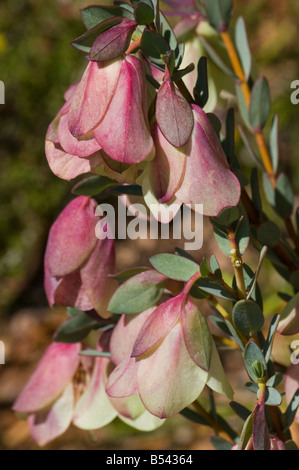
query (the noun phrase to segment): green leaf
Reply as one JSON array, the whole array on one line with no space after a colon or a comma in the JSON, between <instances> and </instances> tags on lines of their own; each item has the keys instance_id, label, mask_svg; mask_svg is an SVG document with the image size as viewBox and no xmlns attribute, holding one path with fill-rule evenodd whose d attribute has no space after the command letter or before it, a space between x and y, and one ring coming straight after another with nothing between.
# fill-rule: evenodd
<instances>
[{"instance_id":1,"label":"green leaf","mask_svg":"<svg viewBox=\"0 0 299 470\"><path fill-rule=\"evenodd\" d=\"M181 256L190 260L197 264L197 262L193 256L189 253L178 247L176 247L175 250L175 254Z\"/></svg>"},{"instance_id":2,"label":"green leaf","mask_svg":"<svg viewBox=\"0 0 299 470\"><path fill-rule=\"evenodd\" d=\"M265 404L271 406L278 406L281 404L282 400L281 394L274 388L272 387L268 387L266 388L265 397ZM259 398L259 393L258 391L257 397Z\"/></svg>"},{"instance_id":3,"label":"green leaf","mask_svg":"<svg viewBox=\"0 0 299 470\"><path fill-rule=\"evenodd\" d=\"M242 405L237 402L233 401L229 403L230 406L237 415L244 421L250 416L251 412L249 409Z\"/></svg>"},{"instance_id":4,"label":"green leaf","mask_svg":"<svg viewBox=\"0 0 299 470\"><path fill-rule=\"evenodd\" d=\"M270 113L271 107L271 103L269 87L268 82L265 77L259 77L256 81L252 89L250 102L249 113L249 119L252 129L256 132L260 132L265 126L267 122Z\"/></svg>"},{"instance_id":5,"label":"green leaf","mask_svg":"<svg viewBox=\"0 0 299 470\"><path fill-rule=\"evenodd\" d=\"M186 258L177 255L164 253L166 254L157 254L150 258L150 262L155 269L162 274L171 279L187 282L192 276L198 272L200 268L198 264Z\"/></svg>"},{"instance_id":6,"label":"green leaf","mask_svg":"<svg viewBox=\"0 0 299 470\"><path fill-rule=\"evenodd\" d=\"M275 193L275 209L281 217L285 218L291 215L293 210L293 192L288 178L285 174L281 173L278 178L277 181Z\"/></svg>"},{"instance_id":7,"label":"green leaf","mask_svg":"<svg viewBox=\"0 0 299 470\"><path fill-rule=\"evenodd\" d=\"M225 153L228 161L233 169L239 168L239 164L235 156L235 120L234 111L231 107L227 113L225 125L225 138L222 143L222 146Z\"/></svg>"},{"instance_id":8,"label":"green leaf","mask_svg":"<svg viewBox=\"0 0 299 470\"><path fill-rule=\"evenodd\" d=\"M281 236L279 227L274 222L269 220L263 223L258 227L256 232L258 240L259 240L262 245L269 247L274 247L279 241Z\"/></svg>"},{"instance_id":9,"label":"green leaf","mask_svg":"<svg viewBox=\"0 0 299 470\"><path fill-rule=\"evenodd\" d=\"M252 436L253 428L253 420L254 416L253 413L251 413L246 420L243 426L240 438L240 441L238 446L239 450L244 450L249 440Z\"/></svg>"},{"instance_id":10,"label":"green leaf","mask_svg":"<svg viewBox=\"0 0 299 470\"><path fill-rule=\"evenodd\" d=\"M210 23L217 31L222 32L227 30L228 26L231 16L232 12L233 4L232 0L206 0L205 4L207 13L208 19Z\"/></svg>"},{"instance_id":11,"label":"green leaf","mask_svg":"<svg viewBox=\"0 0 299 470\"><path fill-rule=\"evenodd\" d=\"M230 333L230 336L235 340L239 347L240 347L241 351L244 351L244 347L243 343L233 325L231 322L225 319L225 323Z\"/></svg>"},{"instance_id":12,"label":"green leaf","mask_svg":"<svg viewBox=\"0 0 299 470\"><path fill-rule=\"evenodd\" d=\"M108 306L108 311L115 314L134 314L139 313L151 307L159 300L162 295L164 290L165 278L158 273L150 270L138 274L121 284L112 297Z\"/></svg>"},{"instance_id":13,"label":"green leaf","mask_svg":"<svg viewBox=\"0 0 299 470\"><path fill-rule=\"evenodd\" d=\"M228 227L232 226L233 223L240 218L240 213L238 207L233 207L229 208L226 208L222 210L220 214L216 217L212 217L211 220L212 224L213 222L215 223L219 226L224 227Z\"/></svg>"},{"instance_id":14,"label":"green leaf","mask_svg":"<svg viewBox=\"0 0 299 470\"><path fill-rule=\"evenodd\" d=\"M232 444L228 441L218 436L213 436L210 438L211 442L216 450L224 451L231 450L232 446Z\"/></svg>"},{"instance_id":15,"label":"green leaf","mask_svg":"<svg viewBox=\"0 0 299 470\"><path fill-rule=\"evenodd\" d=\"M104 32L114 26L119 24L123 21L123 17L110 17L90 29L82 35L74 40L71 44L77 49L83 52L89 53L92 45L97 38Z\"/></svg>"},{"instance_id":16,"label":"green leaf","mask_svg":"<svg viewBox=\"0 0 299 470\"><path fill-rule=\"evenodd\" d=\"M263 173L263 186L265 194L267 200L271 205L271 206L275 208L275 200L276 198L275 191L272 186L268 176L266 173Z\"/></svg>"},{"instance_id":17,"label":"green leaf","mask_svg":"<svg viewBox=\"0 0 299 470\"><path fill-rule=\"evenodd\" d=\"M130 185L118 185L114 186L113 191L119 194L124 194L138 196L142 196L142 188L140 185L134 184Z\"/></svg>"},{"instance_id":18,"label":"green leaf","mask_svg":"<svg viewBox=\"0 0 299 470\"><path fill-rule=\"evenodd\" d=\"M207 65L207 58L203 56L199 59L197 66L197 78L193 92L196 103L203 109L208 100L209 96L208 84Z\"/></svg>"},{"instance_id":19,"label":"green leaf","mask_svg":"<svg viewBox=\"0 0 299 470\"><path fill-rule=\"evenodd\" d=\"M141 42L140 46L142 51L154 64L159 64L163 66L164 62L161 56L165 55L170 49L168 42L164 38L164 37L148 29L145 29L142 35Z\"/></svg>"},{"instance_id":20,"label":"green leaf","mask_svg":"<svg viewBox=\"0 0 299 470\"><path fill-rule=\"evenodd\" d=\"M297 292L287 303L281 312L278 326L280 333L285 334L295 334L297 328L296 328L298 321L295 320L298 318L299 304L299 292ZM289 320L289 316L292 320L293 317L293 321Z\"/></svg>"},{"instance_id":21,"label":"green leaf","mask_svg":"<svg viewBox=\"0 0 299 470\"><path fill-rule=\"evenodd\" d=\"M125 15L125 11L121 7L117 6L93 6L89 6L80 10L81 14L82 20L84 24L88 30L92 28L100 23L105 20L114 17L120 17ZM133 18L131 14L131 20Z\"/></svg>"},{"instance_id":22,"label":"green leaf","mask_svg":"<svg viewBox=\"0 0 299 470\"><path fill-rule=\"evenodd\" d=\"M246 298L249 299L251 298L254 292L257 282L258 276L262 266L262 264L267 252L267 248L268 247L264 246L261 251L260 254L257 268L253 279L250 285L250 289L248 293Z\"/></svg>"},{"instance_id":23,"label":"green leaf","mask_svg":"<svg viewBox=\"0 0 299 470\"><path fill-rule=\"evenodd\" d=\"M258 345L257 345L253 339L250 339L247 344L244 350L243 354L245 366L248 374L253 381L257 381L262 377L258 377L255 372L253 366L253 365L257 360L263 367L265 371L266 369L266 362L262 352Z\"/></svg>"},{"instance_id":24,"label":"green leaf","mask_svg":"<svg viewBox=\"0 0 299 470\"><path fill-rule=\"evenodd\" d=\"M250 232L250 227L246 211L240 202L237 207L239 211L239 218L232 223L231 226L235 234L235 239L239 249L240 254L243 255L247 248L249 242ZM228 235L224 227L216 223L217 218L210 218L214 226L214 234L217 242L219 246L223 252L227 257L230 257L230 253L231 247ZM231 220L237 215L236 211L234 207L235 210L227 212L225 210L224 214L230 214Z\"/></svg>"},{"instance_id":25,"label":"green leaf","mask_svg":"<svg viewBox=\"0 0 299 470\"><path fill-rule=\"evenodd\" d=\"M235 31L235 42L239 57L242 67L246 80L248 80L250 76L251 70L251 62L252 64L250 47L249 47L247 35L245 22L243 18L239 17L236 22Z\"/></svg>"},{"instance_id":26,"label":"green leaf","mask_svg":"<svg viewBox=\"0 0 299 470\"><path fill-rule=\"evenodd\" d=\"M205 256L203 260L200 264L200 270L201 274L203 277L207 277L209 274L210 273L208 264L206 256Z\"/></svg>"},{"instance_id":27,"label":"green leaf","mask_svg":"<svg viewBox=\"0 0 299 470\"><path fill-rule=\"evenodd\" d=\"M251 126L249 118L249 114L247 104L245 100L243 92L240 84L236 82L236 92L239 110L242 118L247 128L251 131Z\"/></svg>"},{"instance_id":28,"label":"green leaf","mask_svg":"<svg viewBox=\"0 0 299 470\"><path fill-rule=\"evenodd\" d=\"M286 430L290 427L293 422L299 406L299 388L294 394L283 416L284 420L285 427L283 428Z\"/></svg>"},{"instance_id":29,"label":"green leaf","mask_svg":"<svg viewBox=\"0 0 299 470\"><path fill-rule=\"evenodd\" d=\"M273 343L278 325L280 319L280 315L276 314L277 315L274 315L270 323L269 329L268 333L267 338L263 347L263 353L267 364L269 362L271 355L271 354Z\"/></svg>"},{"instance_id":30,"label":"green leaf","mask_svg":"<svg viewBox=\"0 0 299 470\"><path fill-rule=\"evenodd\" d=\"M96 321L85 314L86 313L80 312L82 313L76 314L69 319L65 321L55 334L54 338L56 342L71 343L78 342L82 340L88 335L91 330L99 328L101 327L100 320Z\"/></svg>"},{"instance_id":31,"label":"green leaf","mask_svg":"<svg viewBox=\"0 0 299 470\"><path fill-rule=\"evenodd\" d=\"M95 175L96 176L92 176L85 178L75 185L73 189L72 188L72 193L76 195L93 196L98 195L106 189L115 185L115 181L114 181L107 177Z\"/></svg>"},{"instance_id":32,"label":"green leaf","mask_svg":"<svg viewBox=\"0 0 299 470\"><path fill-rule=\"evenodd\" d=\"M172 50L176 51L178 47L178 44L176 36L173 31L169 23L163 13L160 11L159 13L160 31L162 35L169 45L171 50Z\"/></svg>"},{"instance_id":33,"label":"green leaf","mask_svg":"<svg viewBox=\"0 0 299 470\"><path fill-rule=\"evenodd\" d=\"M220 298L232 300L236 300L237 294L235 294L232 290L228 290L223 284L221 280L219 280L208 278L199 278L195 283L195 285L205 292Z\"/></svg>"},{"instance_id":34,"label":"green leaf","mask_svg":"<svg viewBox=\"0 0 299 470\"><path fill-rule=\"evenodd\" d=\"M135 18L138 24L141 25L148 25L154 22L155 16L153 9L153 7L144 2L140 2L136 5L135 10Z\"/></svg>"},{"instance_id":35,"label":"green leaf","mask_svg":"<svg viewBox=\"0 0 299 470\"><path fill-rule=\"evenodd\" d=\"M121 283L126 281L132 277L145 271L149 270L151 268L143 267L135 267L137 268L132 268L126 269L112 276L113 278L114 279Z\"/></svg>"},{"instance_id":36,"label":"green leaf","mask_svg":"<svg viewBox=\"0 0 299 470\"><path fill-rule=\"evenodd\" d=\"M206 51L210 58L219 69L227 75L231 77L232 78L236 79L236 77L234 73L229 66L226 65L226 64L216 51L211 45L203 36L199 36L202 43Z\"/></svg>"},{"instance_id":37,"label":"green leaf","mask_svg":"<svg viewBox=\"0 0 299 470\"><path fill-rule=\"evenodd\" d=\"M269 378L267 382L266 381L266 386L269 387L277 387L282 380L283 379L283 375L279 373L278 373Z\"/></svg>"},{"instance_id":38,"label":"green leaf","mask_svg":"<svg viewBox=\"0 0 299 470\"><path fill-rule=\"evenodd\" d=\"M263 166L256 156L254 151L243 129L239 124L237 127L244 145L247 151L255 166L256 167L258 167L261 171L265 171L264 170ZM253 168L253 170L257 170L257 168Z\"/></svg>"},{"instance_id":39,"label":"green leaf","mask_svg":"<svg viewBox=\"0 0 299 470\"><path fill-rule=\"evenodd\" d=\"M269 138L269 144L271 159L273 169L274 173L276 173L278 168L279 160L279 152L278 131L278 117L276 114L273 119L270 131Z\"/></svg>"},{"instance_id":40,"label":"green leaf","mask_svg":"<svg viewBox=\"0 0 299 470\"><path fill-rule=\"evenodd\" d=\"M252 201L255 207L259 214L261 214L262 210L262 205L260 192L259 183L259 179L258 172L257 168L253 168L251 174L250 184L251 184Z\"/></svg>"},{"instance_id":41,"label":"green leaf","mask_svg":"<svg viewBox=\"0 0 299 470\"><path fill-rule=\"evenodd\" d=\"M260 330L263 326L264 322L264 317L262 312L258 304L251 300L241 300L236 303L233 309L232 316L233 322L235 326L238 330L248 336L251 332L256 332Z\"/></svg>"},{"instance_id":42,"label":"green leaf","mask_svg":"<svg viewBox=\"0 0 299 470\"><path fill-rule=\"evenodd\" d=\"M209 425L207 421L198 413L188 408L184 408L184 409L180 411L180 414L191 421L196 423L199 424L207 426Z\"/></svg>"},{"instance_id":43,"label":"green leaf","mask_svg":"<svg viewBox=\"0 0 299 470\"><path fill-rule=\"evenodd\" d=\"M210 258L209 262L210 266L211 272L217 276L217 277L222 278L222 273L218 262L215 256L213 254Z\"/></svg>"}]
</instances>

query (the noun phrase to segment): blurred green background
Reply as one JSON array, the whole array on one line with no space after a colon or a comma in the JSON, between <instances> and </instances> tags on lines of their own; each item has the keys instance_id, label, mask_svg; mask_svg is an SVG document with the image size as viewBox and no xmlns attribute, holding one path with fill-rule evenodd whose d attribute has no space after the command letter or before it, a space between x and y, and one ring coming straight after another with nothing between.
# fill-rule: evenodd
<instances>
[{"instance_id":1,"label":"blurred green background","mask_svg":"<svg viewBox=\"0 0 299 470\"><path fill-rule=\"evenodd\" d=\"M6 103L0 107L0 314L10 316L21 308L47 306L43 288L43 254L49 228L55 218L65 205L70 195L72 184L59 179L49 170L44 151L44 137L49 124L63 103L63 92L80 78L84 64L84 56L69 44L84 31L78 10L90 3L80 0L1 0L0 9L0 78L6 86ZM268 77L273 101L273 111L279 113L280 133L281 168L288 173L298 194L299 188L298 143L298 123L299 106L290 104L291 82L299 78L299 45L298 36L299 0L250 0L235 0L235 16L242 15L245 19L252 51L261 73Z\"/></svg>"}]
</instances>

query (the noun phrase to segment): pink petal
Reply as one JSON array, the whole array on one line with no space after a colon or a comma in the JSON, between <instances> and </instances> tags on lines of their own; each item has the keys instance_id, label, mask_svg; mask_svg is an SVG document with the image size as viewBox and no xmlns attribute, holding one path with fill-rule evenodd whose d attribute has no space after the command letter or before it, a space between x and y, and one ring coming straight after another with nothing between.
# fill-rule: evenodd
<instances>
[{"instance_id":1,"label":"pink petal","mask_svg":"<svg viewBox=\"0 0 299 470\"><path fill-rule=\"evenodd\" d=\"M90 430L97 429L106 425L112 421L117 416L117 412L112 405L105 391L106 379L106 370L110 360L103 358L96 358L91 380L88 385L86 390L80 398L76 405L75 412L74 410L73 424L80 428Z\"/></svg>"},{"instance_id":2,"label":"pink petal","mask_svg":"<svg viewBox=\"0 0 299 470\"><path fill-rule=\"evenodd\" d=\"M176 193L176 197L185 204L203 204L203 214L209 216L217 216L224 208L237 205L240 197L240 185L238 180L234 174L229 170L225 155L218 138L206 114L197 106L193 104L193 110L195 123L191 138L186 147L187 158L185 175L181 186Z\"/></svg>"},{"instance_id":3,"label":"pink petal","mask_svg":"<svg viewBox=\"0 0 299 470\"><path fill-rule=\"evenodd\" d=\"M197 306L188 299L181 311L181 320L185 344L190 356L198 366L207 371L209 370L212 355L213 345L212 337L207 323L204 316L202 315Z\"/></svg>"},{"instance_id":4,"label":"pink petal","mask_svg":"<svg viewBox=\"0 0 299 470\"><path fill-rule=\"evenodd\" d=\"M145 409L138 395L128 397L120 398L109 398L114 407L117 411L120 418L132 420L138 419L145 411Z\"/></svg>"},{"instance_id":5,"label":"pink petal","mask_svg":"<svg viewBox=\"0 0 299 470\"><path fill-rule=\"evenodd\" d=\"M190 357L185 345L182 331L180 323L177 323L155 351L146 358L139 361L138 370L138 375L139 395L144 405L150 413L161 418L173 416L197 399L204 388L207 378L207 373L198 367Z\"/></svg>"},{"instance_id":6,"label":"pink petal","mask_svg":"<svg viewBox=\"0 0 299 470\"><path fill-rule=\"evenodd\" d=\"M60 214L50 229L45 255L45 261L52 276L61 277L77 270L89 257L97 242L95 233L95 229L98 219L95 215L96 203L91 197L79 196L71 201Z\"/></svg>"},{"instance_id":7,"label":"pink petal","mask_svg":"<svg viewBox=\"0 0 299 470\"><path fill-rule=\"evenodd\" d=\"M58 136L61 147L65 150L66 153L80 157L86 157L90 156L101 149L94 137L84 140L86 139L79 140L70 133L68 126L68 115L66 114L60 117L58 128Z\"/></svg>"},{"instance_id":8,"label":"pink petal","mask_svg":"<svg viewBox=\"0 0 299 470\"><path fill-rule=\"evenodd\" d=\"M42 410L30 415L28 418L28 423L31 435L36 442L42 447L57 437L63 434L68 428L71 423L73 414L74 396L73 385L70 383L65 389L63 393L49 409Z\"/></svg>"},{"instance_id":9,"label":"pink petal","mask_svg":"<svg viewBox=\"0 0 299 470\"><path fill-rule=\"evenodd\" d=\"M73 179L80 175L82 175L94 170L102 164L102 158L100 152L95 153L87 158L82 158L66 153L59 144L50 140L46 140L45 147L45 151L48 163L51 170L57 177L68 181Z\"/></svg>"},{"instance_id":10,"label":"pink petal","mask_svg":"<svg viewBox=\"0 0 299 470\"><path fill-rule=\"evenodd\" d=\"M155 307L151 307L151 308L139 314L135 315L122 315L115 326L111 337L110 344L111 359L113 363L117 365L121 363L125 358L130 356L135 342L138 335L143 325L147 319L152 313L155 309Z\"/></svg>"},{"instance_id":11,"label":"pink petal","mask_svg":"<svg viewBox=\"0 0 299 470\"><path fill-rule=\"evenodd\" d=\"M136 80L136 85L138 84L139 91L144 115L146 118L148 111L147 88L146 78L145 73L144 66L143 62L136 57L132 55L126 55L126 61L130 63L134 69L135 70ZM147 118L146 121L148 123Z\"/></svg>"},{"instance_id":12,"label":"pink petal","mask_svg":"<svg viewBox=\"0 0 299 470\"><path fill-rule=\"evenodd\" d=\"M23 390L13 405L15 411L26 413L31 413L39 410L47 406L57 398L66 387L73 377L79 364L80 343L67 344L53 342L47 349L40 361L36 369L25 386Z\"/></svg>"},{"instance_id":13,"label":"pink petal","mask_svg":"<svg viewBox=\"0 0 299 470\"><path fill-rule=\"evenodd\" d=\"M185 295L181 294L159 305L146 321L138 334L132 353L132 357L136 357L141 356L158 344L169 332L174 326L180 315L183 303L185 300Z\"/></svg>"},{"instance_id":14,"label":"pink petal","mask_svg":"<svg viewBox=\"0 0 299 470\"><path fill-rule=\"evenodd\" d=\"M142 99L140 95L140 88L135 85L140 82L135 68L129 60L123 60L122 66L119 80L116 91L103 120L100 124L94 131L95 137L102 148L108 155L112 159L123 163L134 164L141 162L153 151L153 141L149 131L147 117L144 113L144 109Z\"/></svg>"},{"instance_id":15,"label":"pink petal","mask_svg":"<svg viewBox=\"0 0 299 470\"><path fill-rule=\"evenodd\" d=\"M163 135L155 123L152 130L152 134L156 151L154 160L150 164L150 178L153 191L156 197L161 203L165 203L171 200L182 181L186 163L186 155L183 148L182 150L175 147L168 142Z\"/></svg>"},{"instance_id":16,"label":"pink petal","mask_svg":"<svg viewBox=\"0 0 299 470\"><path fill-rule=\"evenodd\" d=\"M69 129L72 135L76 137L84 135L88 133L97 126L104 116L115 92L120 73L121 61L115 61L108 63L89 62L89 63L75 92L68 114Z\"/></svg>"},{"instance_id":17,"label":"pink petal","mask_svg":"<svg viewBox=\"0 0 299 470\"><path fill-rule=\"evenodd\" d=\"M151 185L152 183L152 179L150 173L150 165L147 165L144 171L139 178L137 182L142 185L143 198L146 204L150 211L151 217L160 222L168 224L172 221L180 209L182 204L179 200L174 197L169 202L165 203L160 203L154 194L154 190Z\"/></svg>"},{"instance_id":18,"label":"pink petal","mask_svg":"<svg viewBox=\"0 0 299 470\"><path fill-rule=\"evenodd\" d=\"M106 389L107 394L111 397L120 398L138 395L137 373L138 365L134 358L127 357L113 370L109 377Z\"/></svg>"},{"instance_id":19,"label":"pink petal","mask_svg":"<svg viewBox=\"0 0 299 470\"><path fill-rule=\"evenodd\" d=\"M82 287L94 308L102 317L106 318L112 315L107 312L107 307L111 297L119 284L110 275L115 273L115 257L114 240L107 238L103 240L98 240L96 245L91 254L86 264L82 267L80 272L82 281Z\"/></svg>"},{"instance_id":20,"label":"pink petal","mask_svg":"<svg viewBox=\"0 0 299 470\"><path fill-rule=\"evenodd\" d=\"M82 283L80 271L78 270L73 273L66 275L62 278L61 277L58 285L56 285L54 293L54 303L60 306L65 307L71 307L76 308L83 311L87 311L94 308L88 295L84 288Z\"/></svg>"}]
</instances>

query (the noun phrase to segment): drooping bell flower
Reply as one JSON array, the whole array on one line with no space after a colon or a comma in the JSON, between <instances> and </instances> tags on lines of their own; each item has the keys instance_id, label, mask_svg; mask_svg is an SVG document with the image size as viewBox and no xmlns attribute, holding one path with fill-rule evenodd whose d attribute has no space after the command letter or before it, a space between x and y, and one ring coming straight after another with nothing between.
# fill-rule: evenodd
<instances>
[{"instance_id":1,"label":"drooping bell flower","mask_svg":"<svg viewBox=\"0 0 299 470\"><path fill-rule=\"evenodd\" d=\"M114 241L107 232L107 237L103 239L98 239L95 233L96 225L99 220L95 215L96 203L92 198L80 196L71 201L61 213L50 229L44 260L45 272L45 289L50 306L55 304L77 308L84 311L95 309L101 317L108 317L107 308L108 302L115 289L117 284L109 275L114 273L115 263ZM103 229L109 231L107 223Z\"/></svg>"},{"instance_id":2,"label":"drooping bell flower","mask_svg":"<svg viewBox=\"0 0 299 470\"><path fill-rule=\"evenodd\" d=\"M71 423L80 429L95 430L107 425L118 416L129 425L141 430L150 431L164 423L147 412L137 396L126 399L111 399L105 391L110 363L109 357L101 357L79 356L84 346L80 343L69 344L54 342L46 350L37 367L13 405L13 410L27 415L27 421L32 438L42 447L65 432ZM98 351L106 351L107 337L103 332L97 346Z\"/></svg>"},{"instance_id":3,"label":"drooping bell flower","mask_svg":"<svg viewBox=\"0 0 299 470\"><path fill-rule=\"evenodd\" d=\"M113 332L111 340L111 359L117 365L109 377L106 390L109 395L115 397L124 397L139 394L141 401L150 413L160 418L165 418L173 416L197 399L206 385L219 392L231 398L232 392L222 368L218 354L207 325L206 321L198 309L191 301L186 294L183 293L162 303L156 309L151 309L132 318L124 315ZM126 338L125 344L122 338Z\"/></svg>"},{"instance_id":4,"label":"drooping bell flower","mask_svg":"<svg viewBox=\"0 0 299 470\"><path fill-rule=\"evenodd\" d=\"M196 210L196 204L203 204L202 211L205 216L216 216L224 209L238 204L241 191L239 181L229 168L227 160L218 138L205 112L198 105L192 105L194 120L194 127L190 138L185 146L179 149L171 145L165 138L158 126L154 126L153 133L156 152L154 160L149 162L150 170L146 169L143 180L141 176L142 185L148 189L148 173L150 173L149 179L151 183L152 192L160 202L167 203L174 198L184 204L188 204Z\"/></svg>"},{"instance_id":5,"label":"drooping bell flower","mask_svg":"<svg viewBox=\"0 0 299 470\"><path fill-rule=\"evenodd\" d=\"M102 148L112 159L123 163L132 164L136 164L144 160L150 155L153 150L153 141L150 133L147 115L146 90L145 76L142 63L139 59L133 56L127 55L121 62L121 67L119 79L116 90L106 113L103 119L94 131L95 138Z\"/></svg>"},{"instance_id":6,"label":"drooping bell flower","mask_svg":"<svg viewBox=\"0 0 299 470\"><path fill-rule=\"evenodd\" d=\"M145 75L141 61L136 57L128 55L123 58L114 61L102 62L89 61L85 71L79 83L72 87L66 95L66 102L49 127L46 137L46 154L50 168L58 176L64 179L70 180L81 174L94 170L104 164L103 155L107 154L112 159L123 163L134 164L143 161L153 150L153 142L149 129L147 114L146 89Z\"/></svg>"}]
</instances>

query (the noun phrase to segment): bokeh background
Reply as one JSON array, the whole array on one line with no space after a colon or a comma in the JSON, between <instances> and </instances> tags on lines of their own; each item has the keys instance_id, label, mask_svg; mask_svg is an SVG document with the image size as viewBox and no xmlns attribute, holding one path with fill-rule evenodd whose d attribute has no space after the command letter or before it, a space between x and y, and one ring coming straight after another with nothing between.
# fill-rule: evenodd
<instances>
[{"instance_id":1,"label":"bokeh background","mask_svg":"<svg viewBox=\"0 0 299 470\"><path fill-rule=\"evenodd\" d=\"M6 365L0 365L0 449L37 449L28 432L26 422L19 420L11 410L11 405L29 376L56 329L66 316L62 309L49 310L43 290L43 256L49 227L71 197L70 192L74 184L60 180L50 172L44 153L44 138L48 125L63 103L63 94L70 84L78 80L85 64L82 54L71 47L70 42L84 31L78 10L90 3L82 0L2 0L0 6L0 78L6 86L6 103L0 107L0 338L6 345ZM236 16L242 15L246 21L251 49L260 72L268 78L273 102L273 111L279 114L280 132L281 168L289 174L297 195L299 190L298 127L299 106L290 103L291 82L299 78L299 49L298 32L299 2L295 0L250 0L235 0ZM178 415L152 434L139 433L117 421L92 435L73 428L45 448L54 449L212 449L209 438L211 431L190 423ZM170 243L158 244L154 241L140 241L136 243L119 243L117 247L118 269L147 262L148 256L156 251L172 251ZM288 289L266 262L261 277L261 286L266 294L265 311L272 314L281 306L275 291ZM223 259L213 239L205 227L205 244L198 256L215 251L225 268L230 269L227 260ZM229 374L233 381L237 375L241 390L246 378L234 373L239 368L239 357L234 353L224 359L229 367ZM248 252L246 262L255 266L256 254ZM220 406L224 415L229 415L229 408L224 400ZM282 342L276 346L284 349L286 363L288 359L287 345ZM248 405L254 396L244 394L242 398ZM298 429L294 428L294 435L298 438ZM233 423L238 430L240 421Z\"/></svg>"}]
</instances>

